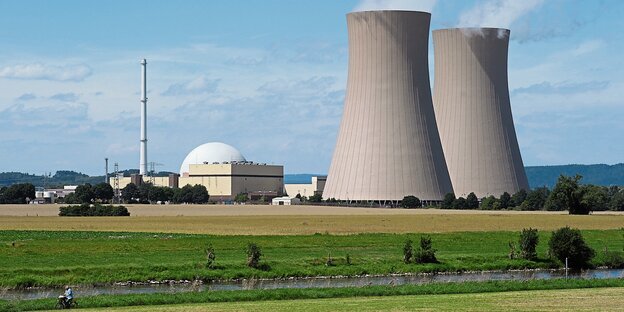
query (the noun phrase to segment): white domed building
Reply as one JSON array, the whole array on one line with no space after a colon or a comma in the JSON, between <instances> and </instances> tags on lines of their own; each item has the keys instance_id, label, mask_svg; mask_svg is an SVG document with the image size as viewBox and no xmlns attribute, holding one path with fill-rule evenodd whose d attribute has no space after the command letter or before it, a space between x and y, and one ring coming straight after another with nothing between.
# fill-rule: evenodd
<instances>
[{"instance_id":1,"label":"white domed building","mask_svg":"<svg viewBox=\"0 0 624 312\"><path fill-rule=\"evenodd\" d=\"M181 165L178 186L182 187L188 184L193 185L198 184L203 185L207 188L211 201L224 201L233 200L237 194L245 193L252 199L263 197L268 201L275 197L283 195L284 191L283 172L283 165L271 165L249 161L235 148L227 144L219 142L210 142L199 146L192 150L185 158Z\"/></svg>"},{"instance_id":2,"label":"white domed building","mask_svg":"<svg viewBox=\"0 0 624 312\"><path fill-rule=\"evenodd\" d=\"M210 201L214 202L231 201L237 194L246 193L253 201L264 197L267 202L284 194L284 173L282 165L270 165L248 161L235 147L219 142L211 142L200 145L189 152L181 164L179 174L171 174L166 177L151 177L134 174L130 177L123 177L118 180L120 189L131 183L138 184L150 182L157 186L166 186L174 188L182 187L188 184L193 185L199 184L206 187L210 196ZM110 177L110 184L114 186L114 178Z\"/></svg>"},{"instance_id":3,"label":"white domed building","mask_svg":"<svg viewBox=\"0 0 624 312\"><path fill-rule=\"evenodd\" d=\"M212 164L217 164L229 162L246 162L245 157L235 148L227 144L219 142L210 142L199 146L192 150L185 158L180 168L180 176L188 176L189 170L189 165Z\"/></svg>"}]
</instances>

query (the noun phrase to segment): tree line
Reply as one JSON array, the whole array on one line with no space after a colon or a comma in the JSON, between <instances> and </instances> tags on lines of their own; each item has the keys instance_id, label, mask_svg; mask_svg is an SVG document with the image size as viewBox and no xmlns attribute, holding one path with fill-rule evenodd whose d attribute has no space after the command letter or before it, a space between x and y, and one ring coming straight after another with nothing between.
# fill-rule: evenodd
<instances>
[{"instance_id":1,"label":"tree line","mask_svg":"<svg viewBox=\"0 0 624 312\"><path fill-rule=\"evenodd\" d=\"M133 183L130 183L121 190L121 200L125 203L137 203L148 204L161 202L202 204L207 203L209 199L209 195L205 186L201 185L187 185L181 188L173 189L175 188L155 186L150 183L143 183L138 186ZM85 184L77 187L75 192L66 196L64 202L68 204L103 203L110 203L114 197L114 191L111 185L107 183L100 183L93 186L90 184Z\"/></svg>"},{"instance_id":2,"label":"tree line","mask_svg":"<svg viewBox=\"0 0 624 312\"><path fill-rule=\"evenodd\" d=\"M0 188L0 204L24 204L35 198L35 188L33 184L27 183L21 183L19 184L14 184L8 187L4 186Z\"/></svg>"}]
</instances>

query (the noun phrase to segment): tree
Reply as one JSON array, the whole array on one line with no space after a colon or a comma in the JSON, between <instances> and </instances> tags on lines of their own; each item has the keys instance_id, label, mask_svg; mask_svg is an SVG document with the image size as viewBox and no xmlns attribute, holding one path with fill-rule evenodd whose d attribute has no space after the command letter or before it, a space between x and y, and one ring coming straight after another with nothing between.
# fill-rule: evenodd
<instances>
[{"instance_id":1,"label":"tree","mask_svg":"<svg viewBox=\"0 0 624 312\"><path fill-rule=\"evenodd\" d=\"M436 250L432 248L432 241L430 236L426 235L427 236L421 236L419 249L414 256L414 261L417 263L438 263L437 259L435 255Z\"/></svg>"},{"instance_id":2,"label":"tree","mask_svg":"<svg viewBox=\"0 0 624 312\"><path fill-rule=\"evenodd\" d=\"M193 201L193 190L192 185L188 184L183 187L176 190L174 196L174 202L177 203L192 203Z\"/></svg>"},{"instance_id":3,"label":"tree","mask_svg":"<svg viewBox=\"0 0 624 312\"><path fill-rule=\"evenodd\" d=\"M486 197L481 200L480 209L485 210L490 210L494 209L494 205L498 202L498 199L491 195L487 197Z\"/></svg>"},{"instance_id":4,"label":"tree","mask_svg":"<svg viewBox=\"0 0 624 312\"><path fill-rule=\"evenodd\" d=\"M149 189L149 193L148 198L152 201L158 202L162 202L173 201L174 191L172 188L166 187L154 186Z\"/></svg>"},{"instance_id":5,"label":"tree","mask_svg":"<svg viewBox=\"0 0 624 312\"><path fill-rule=\"evenodd\" d=\"M135 199L138 199L139 197L138 187L133 183L128 183L121 191L121 195L122 199L126 202L130 202Z\"/></svg>"},{"instance_id":6,"label":"tree","mask_svg":"<svg viewBox=\"0 0 624 312\"><path fill-rule=\"evenodd\" d=\"M322 195L319 193L315 193L315 194L309 197L308 200L310 202L320 203L322 200Z\"/></svg>"},{"instance_id":7,"label":"tree","mask_svg":"<svg viewBox=\"0 0 624 312\"><path fill-rule=\"evenodd\" d=\"M87 183L86 184L78 186L75 191L75 199L81 204L87 203L91 203L94 199L94 193L91 184Z\"/></svg>"},{"instance_id":8,"label":"tree","mask_svg":"<svg viewBox=\"0 0 624 312\"><path fill-rule=\"evenodd\" d=\"M548 210L568 210L570 214L589 214L589 206L584 203L583 200L585 189L579 186L579 182L583 177L579 175L572 177L561 175L560 176L553 190L550 194L545 204L545 208Z\"/></svg>"},{"instance_id":9,"label":"tree","mask_svg":"<svg viewBox=\"0 0 624 312\"><path fill-rule=\"evenodd\" d=\"M35 188L33 184L29 183L21 183L17 184L14 184L8 187L3 187L0 193L0 203L7 204L23 204L35 198Z\"/></svg>"},{"instance_id":10,"label":"tree","mask_svg":"<svg viewBox=\"0 0 624 312\"><path fill-rule=\"evenodd\" d=\"M453 203L452 208L455 209L465 209L467 208L466 199L462 197L458 197Z\"/></svg>"},{"instance_id":11,"label":"tree","mask_svg":"<svg viewBox=\"0 0 624 312\"><path fill-rule=\"evenodd\" d=\"M469 209L475 209L479 208L479 201L475 193L473 192L471 192L466 198L466 208Z\"/></svg>"},{"instance_id":12,"label":"tree","mask_svg":"<svg viewBox=\"0 0 624 312\"><path fill-rule=\"evenodd\" d=\"M411 195L407 195L409 196L405 196L401 202L401 207L404 208L421 208L422 206L422 204L419 198L416 197Z\"/></svg>"},{"instance_id":13,"label":"tree","mask_svg":"<svg viewBox=\"0 0 624 312\"><path fill-rule=\"evenodd\" d=\"M207 189L204 185L197 184L192 187L192 202L195 204L204 204L208 202L209 200L209 195Z\"/></svg>"},{"instance_id":14,"label":"tree","mask_svg":"<svg viewBox=\"0 0 624 312\"><path fill-rule=\"evenodd\" d=\"M240 193L235 196L234 201L238 203L242 203L247 202L248 198L248 194L246 193ZM299 197L301 196L298 193Z\"/></svg>"},{"instance_id":15,"label":"tree","mask_svg":"<svg viewBox=\"0 0 624 312\"><path fill-rule=\"evenodd\" d=\"M538 230L530 228L528 229L523 229L520 235L519 243L520 249L520 256L525 259L530 260L536 260L537 256L536 248L539 242Z\"/></svg>"},{"instance_id":16,"label":"tree","mask_svg":"<svg viewBox=\"0 0 624 312\"><path fill-rule=\"evenodd\" d=\"M572 229L568 227L564 227L553 232L549 242L549 246L550 254L555 256L555 257L564 264L567 257L568 261L569 268L578 269L590 267L590 261L595 255L595 251L586 245L586 244L579 229Z\"/></svg>"},{"instance_id":17,"label":"tree","mask_svg":"<svg viewBox=\"0 0 624 312\"><path fill-rule=\"evenodd\" d=\"M589 211L603 211L608 209L609 200L608 193L608 189L605 187L588 184L590 185L582 185L580 191L583 195L581 202L581 204L586 206Z\"/></svg>"},{"instance_id":18,"label":"tree","mask_svg":"<svg viewBox=\"0 0 624 312\"><path fill-rule=\"evenodd\" d=\"M624 190L619 190L614 194L612 195L608 205L609 210L618 211L624 211Z\"/></svg>"},{"instance_id":19,"label":"tree","mask_svg":"<svg viewBox=\"0 0 624 312\"><path fill-rule=\"evenodd\" d=\"M107 183L99 183L93 187L93 193L94 197L96 200L100 200L102 202L109 202L114 196L114 191L111 185Z\"/></svg>"},{"instance_id":20,"label":"tree","mask_svg":"<svg viewBox=\"0 0 624 312\"><path fill-rule=\"evenodd\" d=\"M258 268L261 255L262 255L261 248L254 243L249 243L247 247L246 253L247 255L247 266L254 268Z\"/></svg>"},{"instance_id":21,"label":"tree","mask_svg":"<svg viewBox=\"0 0 624 312\"><path fill-rule=\"evenodd\" d=\"M443 205L440 207L450 209L454 207L454 203L456 199L455 194L451 192L446 194L445 195L441 205Z\"/></svg>"},{"instance_id":22,"label":"tree","mask_svg":"<svg viewBox=\"0 0 624 312\"><path fill-rule=\"evenodd\" d=\"M543 209L546 201L549 196L550 190L546 187L541 187L533 190L528 193L526 198L522 204L521 207L522 210L527 210L532 211L539 210Z\"/></svg>"},{"instance_id":23,"label":"tree","mask_svg":"<svg viewBox=\"0 0 624 312\"><path fill-rule=\"evenodd\" d=\"M511 201L511 197L509 193L505 192L500 196L499 201L500 205L500 209L506 209L510 207Z\"/></svg>"},{"instance_id":24,"label":"tree","mask_svg":"<svg viewBox=\"0 0 624 312\"><path fill-rule=\"evenodd\" d=\"M526 190L522 189L512 195L511 200L511 204L515 207L521 207L521 206L524 202L527 196L528 195Z\"/></svg>"}]
</instances>

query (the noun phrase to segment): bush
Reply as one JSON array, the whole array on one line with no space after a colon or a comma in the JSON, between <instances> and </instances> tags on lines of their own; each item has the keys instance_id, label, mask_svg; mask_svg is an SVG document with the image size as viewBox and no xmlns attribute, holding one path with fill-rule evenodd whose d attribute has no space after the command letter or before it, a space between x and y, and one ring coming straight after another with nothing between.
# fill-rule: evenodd
<instances>
[{"instance_id":1,"label":"bush","mask_svg":"<svg viewBox=\"0 0 624 312\"><path fill-rule=\"evenodd\" d=\"M463 197L458 197L453 203L452 208L455 209L466 209L467 207L467 203L465 198Z\"/></svg>"},{"instance_id":2,"label":"bush","mask_svg":"<svg viewBox=\"0 0 624 312\"><path fill-rule=\"evenodd\" d=\"M528 229L523 229L520 235L519 243L520 249L520 256L525 259L530 260L536 260L537 256L536 248L539 242L538 230L530 228Z\"/></svg>"},{"instance_id":3,"label":"bush","mask_svg":"<svg viewBox=\"0 0 624 312\"><path fill-rule=\"evenodd\" d=\"M214 263L216 259L216 257L213 246L211 244L205 249L206 257L206 264L207 268L212 268L214 267Z\"/></svg>"},{"instance_id":4,"label":"bush","mask_svg":"<svg viewBox=\"0 0 624 312\"><path fill-rule=\"evenodd\" d=\"M106 206L98 204L83 204L76 206L66 206L60 207L59 216L130 216L128 209L124 206L114 206L110 205Z\"/></svg>"},{"instance_id":5,"label":"bush","mask_svg":"<svg viewBox=\"0 0 624 312\"><path fill-rule=\"evenodd\" d=\"M420 247L414 256L414 262L419 263L438 263L437 259L435 255L436 250L432 248L432 242L431 237L427 235L428 236L422 236L420 240Z\"/></svg>"},{"instance_id":6,"label":"bush","mask_svg":"<svg viewBox=\"0 0 624 312\"><path fill-rule=\"evenodd\" d=\"M506 192L504 192L500 197L498 203L499 201L499 205L500 209L505 209L509 208L512 203L510 194Z\"/></svg>"},{"instance_id":7,"label":"bush","mask_svg":"<svg viewBox=\"0 0 624 312\"><path fill-rule=\"evenodd\" d=\"M622 254L617 252L607 251L605 255L604 265L612 269L624 269L624 258Z\"/></svg>"},{"instance_id":8,"label":"bush","mask_svg":"<svg viewBox=\"0 0 624 312\"><path fill-rule=\"evenodd\" d=\"M419 198L415 197L416 196L408 195L410 196L405 196L401 202L401 207L404 208L418 208L422 207L422 204Z\"/></svg>"},{"instance_id":9,"label":"bush","mask_svg":"<svg viewBox=\"0 0 624 312\"><path fill-rule=\"evenodd\" d=\"M240 193L235 196L234 201L238 203L244 203L248 201L248 194L246 193Z\"/></svg>"},{"instance_id":10,"label":"bush","mask_svg":"<svg viewBox=\"0 0 624 312\"><path fill-rule=\"evenodd\" d=\"M407 264L411 262L414 254L413 249L413 242L409 239L404 243L403 250L403 262Z\"/></svg>"},{"instance_id":11,"label":"bush","mask_svg":"<svg viewBox=\"0 0 624 312\"><path fill-rule=\"evenodd\" d=\"M322 202L322 195L318 193L316 193L308 198L308 201L311 202L318 203Z\"/></svg>"},{"instance_id":12,"label":"bush","mask_svg":"<svg viewBox=\"0 0 624 312\"><path fill-rule=\"evenodd\" d=\"M586 244L579 229L572 229L568 227L564 227L555 231L551 237L549 243L549 253L554 256L564 264L568 257L568 265L570 268L577 269L586 268L590 266L589 262L595 255L595 251L586 245Z\"/></svg>"},{"instance_id":13,"label":"bush","mask_svg":"<svg viewBox=\"0 0 624 312\"><path fill-rule=\"evenodd\" d=\"M247 255L247 266L254 268L258 268L260 260L261 255L262 255L260 247L258 246L254 243L249 243L247 247L246 253Z\"/></svg>"},{"instance_id":14,"label":"bush","mask_svg":"<svg viewBox=\"0 0 624 312\"><path fill-rule=\"evenodd\" d=\"M486 197L481 200L480 209L485 210L490 210L494 209L494 205L498 202L498 199L491 195L487 197Z\"/></svg>"}]
</instances>

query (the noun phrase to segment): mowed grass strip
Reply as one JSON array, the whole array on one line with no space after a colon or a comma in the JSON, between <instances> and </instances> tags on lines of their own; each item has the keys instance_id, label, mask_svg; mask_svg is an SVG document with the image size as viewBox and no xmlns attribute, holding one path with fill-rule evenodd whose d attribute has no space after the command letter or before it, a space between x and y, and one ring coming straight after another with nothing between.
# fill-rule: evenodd
<instances>
[{"instance_id":1,"label":"mowed grass strip","mask_svg":"<svg viewBox=\"0 0 624 312\"><path fill-rule=\"evenodd\" d=\"M565 226L589 230L618 229L624 227L624 215L598 215L580 216L560 214L520 214L499 212L486 214L416 214L394 215L333 215L311 216L295 215L245 216L205 216L95 217L28 217L0 216L0 229L5 230L89 231L118 231L238 235L292 235L322 233L339 234L372 233L432 233L482 231L516 231L530 227L542 230L552 230Z\"/></svg>"},{"instance_id":2,"label":"mowed grass strip","mask_svg":"<svg viewBox=\"0 0 624 312\"><path fill-rule=\"evenodd\" d=\"M88 309L87 311L139 312L143 311L168 312L187 311L191 312L208 311L265 311L269 312L278 311L552 311L622 311L624 304L624 288L598 288L593 289L551 290L468 294L376 297L360 297L306 300L262 301L264 302L234 302L220 303L130 307L98 309Z\"/></svg>"},{"instance_id":3,"label":"mowed grass strip","mask_svg":"<svg viewBox=\"0 0 624 312\"><path fill-rule=\"evenodd\" d=\"M533 297L544 306L573 308L570 304L586 300L584 307L602 307L607 308L618 305L621 301L609 297L620 294L624 286L624 279L596 280L569 280L559 279L521 282L513 281L469 282L459 283L437 283L424 285L384 286L374 286L355 288L292 289L226 291L209 291L166 294L105 295L78 298L79 306L83 308L105 307L110 310L115 307L145 306L137 310L184 311L188 308L201 310L208 309L213 310L228 309L249 311L273 309L281 310L288 307L296 311L303 309L310 311L323 310L343 310L339 302L350 303L344 308L355 309L367 309L360 304L366 304L370 300L377 301L372 310L393 310L384 308L384 299L388 299L388 307L400 309L405 307L392 302L415 300L416 295L421 298L418 302L432 304L431 309L435 308L437 303L445 299L458 299L447 302L445 307L453 309L480 311L489 306L495 309L511 310L524 307L530 309ZM0 310L14 311L29 310L47 310L54 306L55 298L45 299L5 302L0 301ZM556 300L558 293L540 298L539 294L543 294L556 289L580 289L572 294L573 298L562 297ZM471 296L461 296L451 297L450 294L475 294ZM508 297L500 292L519 292ZM429 295L437 295L441 297L438 301ZM606 296L599 295L593 299L596 293L606 293ZM420 308L408 304L409 309ZM357 301L354 297L361 297L362 301Z\"/></svg>"},{"instance_id":4,"label":"mowed grass strip","mask_svg":"<svg viewBox=\"0 0 624 312\"><path fill-rule=\"evenodd\" d=\"M200 279L206 280L246 278L269 278L404 273L443 271L464 271L536 268L547 268L560 266L553 260L547 259L546 252L550 232L540 231L540 243L538 247L539 260L508 259L509 241L518 242L519 232L471 232L431 234L433 246L437 250L438 264L405 264L402 260L402 249L404 242L408 239L418 242L420 234L389 234L257 236L226 236L183 234L118 232L20 231L0 231L0 286L14 288L34 286L86 285L127 281ZM621 252L624 247L624 230L583 231L584 238L598 253L593 263L601 266L605 261L604 250ZM265 269L253 269L246 266L245 248L250 241L262 247L261 263ZM216 268L206 268L204 248L209 244L213 245L216 255ZM333 266L325 265L330 254L333 260ZM351 262L347 263L347 254Z\"/></svg>"}]
</instances>

